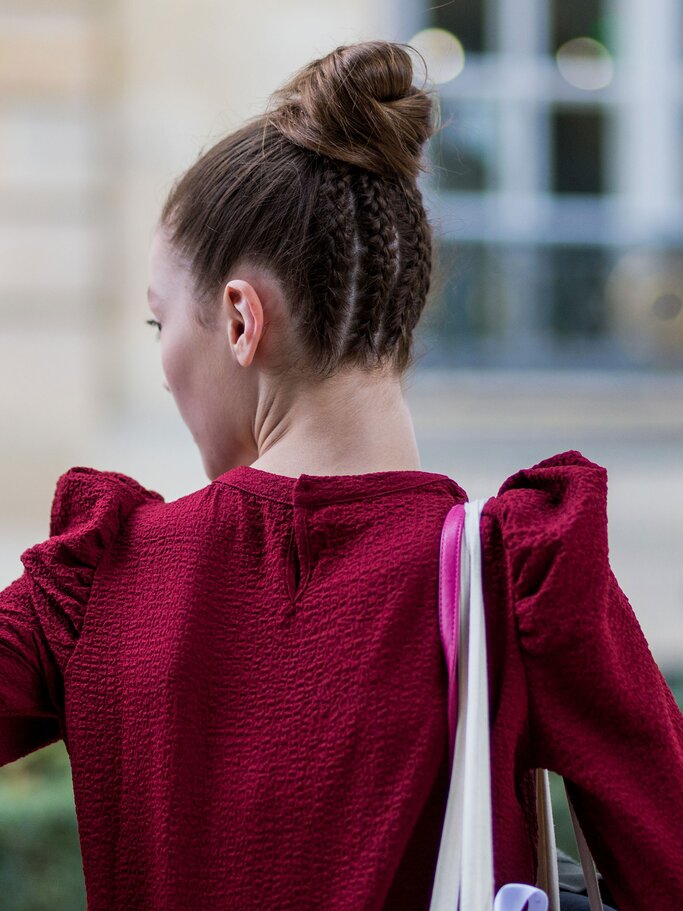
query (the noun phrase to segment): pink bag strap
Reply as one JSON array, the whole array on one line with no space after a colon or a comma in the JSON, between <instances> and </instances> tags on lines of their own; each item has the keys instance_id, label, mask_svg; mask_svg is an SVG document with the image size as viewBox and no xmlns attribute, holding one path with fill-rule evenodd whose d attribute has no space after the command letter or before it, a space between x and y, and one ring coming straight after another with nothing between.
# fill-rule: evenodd
<instances>
[{"instance_id":1,"label":"pink bag strap","mask_svg":"<svg viewBox=\"0 0 683 911\"><path fill-rule=\"evenodd\" d=\"M459 572L465 515L464 505L456 504L448 510L442 529L440 549L439 610L439 621L442 645L446 660L449 680L448 707L449 755L452 767L458 711L458 680L456 670L458 650L459 602Z\"/></svg>"}]
</instances>

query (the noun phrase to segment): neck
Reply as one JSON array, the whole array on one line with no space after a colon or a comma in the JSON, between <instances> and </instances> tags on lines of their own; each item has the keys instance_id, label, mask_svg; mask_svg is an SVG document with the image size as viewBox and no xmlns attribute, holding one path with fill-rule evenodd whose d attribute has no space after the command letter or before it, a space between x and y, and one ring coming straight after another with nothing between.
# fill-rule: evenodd
<instances>
[{"instance_id":1,"label":"neck","mask_svg":"<svg viewBox=\"0 0 683 911\"><path fill-rule=\"evenodd\" d=\"M258 456L250 466L274 473L295 477L302 473L316 475L360 474L387 470L421 470L420 461L412 418L404 396L401 379L393 374L373 373L355 368L324 381L295 390L269 389L260 398L254 425L254 435L258 448Z\"/></svg>"}]
</instances>

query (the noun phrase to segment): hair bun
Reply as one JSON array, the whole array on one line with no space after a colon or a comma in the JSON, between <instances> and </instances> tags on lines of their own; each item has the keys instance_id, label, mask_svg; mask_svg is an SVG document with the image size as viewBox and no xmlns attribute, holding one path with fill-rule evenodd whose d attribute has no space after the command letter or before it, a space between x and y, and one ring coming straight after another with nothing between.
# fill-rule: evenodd
<instances>
[{"instance_id":1,"label":"hair bun","mask_svg":"<svg viewBox=\"0 0 683 911\"><path fill-rule=\"evenodd\" d=\"M420 170L425 170L422 159L422 146L436 132L434 120L439 110L430 93L413 85L413 63L405 45L384 41L369 41L338 47L328 54L307 64L269 97L277 106L266 114L267 120L293 143L313 151L381 174L417 177Z\"/></svg>"}]
</instances>

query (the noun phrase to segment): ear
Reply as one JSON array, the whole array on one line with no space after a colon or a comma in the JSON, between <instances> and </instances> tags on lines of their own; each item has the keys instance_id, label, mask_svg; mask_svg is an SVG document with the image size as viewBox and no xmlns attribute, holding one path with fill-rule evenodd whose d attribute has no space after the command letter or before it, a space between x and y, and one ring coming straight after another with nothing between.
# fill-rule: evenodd
<instances>
[{"instance_id":1,"label":"ear","mask_svg":"<svg viewBox=\"0 0 683 911\"><path fill-rule=\"evenodd\" d=\"M224 290L223 301L226 312L226 322L229 342L241 366L249 366L253 360L263 331L264 320L261 299L252 284L235 278L227 283Z\"/></svg>"}]
</instances>

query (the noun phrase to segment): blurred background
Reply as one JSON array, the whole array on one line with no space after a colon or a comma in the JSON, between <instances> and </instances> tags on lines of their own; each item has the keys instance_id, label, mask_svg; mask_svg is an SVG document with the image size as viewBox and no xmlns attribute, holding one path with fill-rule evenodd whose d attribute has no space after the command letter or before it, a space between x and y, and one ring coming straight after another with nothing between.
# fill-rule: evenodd
<instances>
[{"instance_id":1,"label":"blurred background","mask_svg":"<svg viewBox=\"0 0 683 911\"><path fill-rule=\"evenodd\" d=\"M438 90L444 128L429 145L430 172L420 179L436 237L432 296L417 337L418 364L408 388L424 469L450 473L472 498L494 495L505 477L556 452L574 448L608 468L609 559L679 704L683 704L683 240L683 6L673 0L449 0L430 6L420 0L308 0L237 2L158 0L0 0L0 589L21 574L20 552L48 535L49 510L57 477L74 464L123 471L172 500L208 483L193 441L164 388L155 331L146 325L147 254L158 211L173 179L213 142L267 105L268 96L294 69L342 44L381 37L415 47L416 85L428 79ZM60 742L0 769L0 902L6 911L86 908L68 758ZM552 776L559 845L577 856L558 780Z\"/></svg>"}]
</instances>

